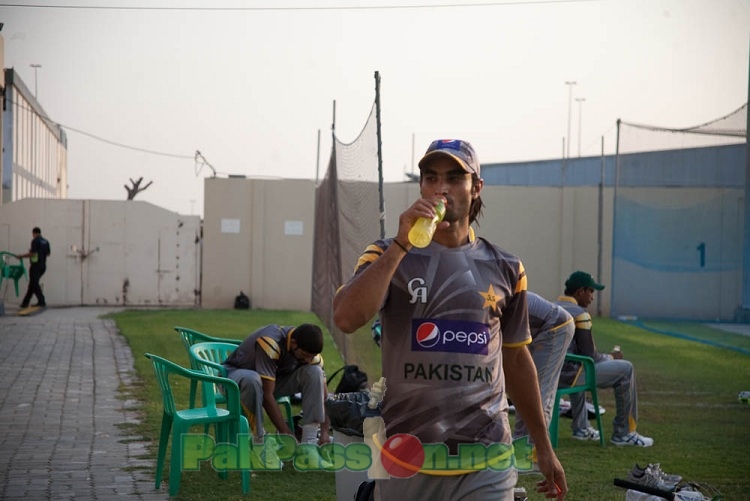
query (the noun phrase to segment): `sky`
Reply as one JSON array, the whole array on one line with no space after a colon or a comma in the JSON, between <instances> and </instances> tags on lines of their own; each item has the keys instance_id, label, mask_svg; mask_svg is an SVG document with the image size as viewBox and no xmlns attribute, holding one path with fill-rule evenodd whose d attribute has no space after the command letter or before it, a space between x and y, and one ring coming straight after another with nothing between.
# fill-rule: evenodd
<instances>
[{"instance_id":1,"label":"sky","mask_svg":"<svg viewBox=\"0 0 750 501\"><path fill-rule=\"evenodd\" d=\"M403 181L433 138L463 138L473 143L482 164L560 158L569 147L570 156L590 156L614 152L617 120L669 127L690 127L724 116L747 102L750 52L750 0L532 0L523 1L399 0L39 0L0 3L5 67L13 67L51 119L65 127L68 143L68 196L72 199L125 200L130 179L154 183L135 197L185 215L203 215L203 180L214 175L210 167L194 162L198 150L221 178L229 175L314 179L324 175L331 149L335 101L335 135L344 144L357 139L375 100L375 72L379 72L384 181Z\"/></svg>"}]
</instances>

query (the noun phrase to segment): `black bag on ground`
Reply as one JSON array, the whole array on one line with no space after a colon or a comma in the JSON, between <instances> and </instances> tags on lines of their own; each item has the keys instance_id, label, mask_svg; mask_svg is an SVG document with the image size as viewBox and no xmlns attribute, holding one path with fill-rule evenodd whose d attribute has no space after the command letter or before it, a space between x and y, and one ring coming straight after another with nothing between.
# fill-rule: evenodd
<instances>
[{"instance_id":1,"label":"black bag on ground","mask_svg":"<svg viewBox=\"0 0 750 501\"><path fill-rule=\"evenodd\" d=\"M350 436L363 436L363 423L365 418L369 416L377 416L380 412L380 403L376 409L369 409L368 405L369 401L369 394L366 390L357 392L331 394L325 402L326 412L329 418L331 427L335 430L340 431Z\"/></svg>"},{"instance_id":2,"label":"black bag on ground","mask_svg":"<svg viewBox=\"0 0 750 501\"><path fill-rule=\"evenodd\" d=\"M338 373L343 371L341 378L335 390L335 393L347 393L363 391L367 389L367 374L359 369L357 365L344 365L344 366L335 371L328 379L328 385Z\"/></svg>"},{"instance_id":3,"label":"black bag on ground","mask_svg":"<svg viewBox=\"0 0 750 501\"><path fill-rule=\"evenodd\" d=\"M239 295L235 297L234 306L235 309L249 309L250 303L249 297L245 295L242 290Z\"/></svg>"}]
</instances>

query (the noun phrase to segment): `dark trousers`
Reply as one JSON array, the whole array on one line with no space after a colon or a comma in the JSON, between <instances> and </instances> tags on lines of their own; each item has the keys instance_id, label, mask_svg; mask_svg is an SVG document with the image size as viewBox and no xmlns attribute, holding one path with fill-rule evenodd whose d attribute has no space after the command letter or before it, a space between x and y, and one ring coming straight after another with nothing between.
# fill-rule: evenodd
<instances>
[{"instance_id":1,"label":"dark trousers","mask_svg":"<svg viewBox=\"0 0 750 501\"><path fill-rule=\"evenodd\" d=\"M31 299L32 295L36 296L38 304L44 306L46 303L42 290L39 283L41 276L46 272L46 264L40 264L36 263L31 265L29 272L29 282L27 291L21 304L21 307L27 307Z\"/></svg>"}]
</instances>

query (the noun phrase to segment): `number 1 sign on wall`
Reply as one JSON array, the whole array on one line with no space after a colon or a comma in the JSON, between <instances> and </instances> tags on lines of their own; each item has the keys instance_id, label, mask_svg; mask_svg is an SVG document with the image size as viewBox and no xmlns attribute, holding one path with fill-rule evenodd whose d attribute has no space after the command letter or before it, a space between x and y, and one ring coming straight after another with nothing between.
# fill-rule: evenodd
<instances>
[{"instance_id":1,"label":"number 1 sign on wall","mask_svg":"<svg viewBox=\"0 0 750 501\"><path fill-rule=\"evenodd\" d=\"M700 266L701 268L705 267L705 249L706 247L705 242L701 242L696 248L699 252L699 258Z\"/></svg>"}]
</instances>

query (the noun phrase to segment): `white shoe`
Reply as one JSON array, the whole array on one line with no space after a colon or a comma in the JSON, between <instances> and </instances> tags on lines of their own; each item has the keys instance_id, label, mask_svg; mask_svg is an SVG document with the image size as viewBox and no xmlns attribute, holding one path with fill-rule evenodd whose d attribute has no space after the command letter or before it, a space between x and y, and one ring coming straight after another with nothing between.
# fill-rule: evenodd
<instances>
[{"instance_id":1,"label":"white shoe","mask_svg":"<svg viewBox=\"0 0 750 501\"><path fill-rule=\"evenodd\" d=\"M628 446L649 447L653 445L654 441L652 438L643 436L634 431L624 436L620 437L614 436L611 437L611 443L618 446Z\"/></svg>"},{"instance_id":2,"label":"white shoe","mask_svg":"<svg viewBox=\"0 0 750 501\"><path fill-rule=\"evenodd\" d=\"M572 437L573 438L579 440L587 440L598 441L600 438L600 434L598 430L591 427L587 427L589 428L574 431Z\"/></svg>"}]
</instances>

